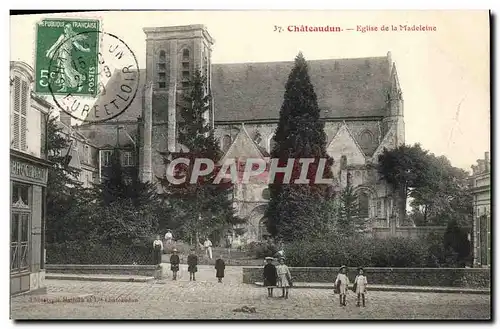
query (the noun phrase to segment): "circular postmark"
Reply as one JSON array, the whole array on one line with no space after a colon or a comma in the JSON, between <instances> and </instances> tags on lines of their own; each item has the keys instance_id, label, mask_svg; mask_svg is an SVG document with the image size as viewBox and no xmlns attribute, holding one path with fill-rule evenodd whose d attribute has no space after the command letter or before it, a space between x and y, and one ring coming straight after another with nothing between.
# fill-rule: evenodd
<instances>
[{"instance_id":1,"label":"circular postmark","mask_svg":"<svg viewBox=\"0 0 500 329\"><path fill-rule=\"evenodd\" d=\"M79 33L67 33L64 39L53 52L49 62L48 74L49 78L48 88L56 106L76 120L88 123L96 123L105 121L115 118L126 111L131 105L136 97L140 82L140 72L136 56L127 44L120 38L113 34L101 31L87 31Z\"/></svg>"}]
</instances>

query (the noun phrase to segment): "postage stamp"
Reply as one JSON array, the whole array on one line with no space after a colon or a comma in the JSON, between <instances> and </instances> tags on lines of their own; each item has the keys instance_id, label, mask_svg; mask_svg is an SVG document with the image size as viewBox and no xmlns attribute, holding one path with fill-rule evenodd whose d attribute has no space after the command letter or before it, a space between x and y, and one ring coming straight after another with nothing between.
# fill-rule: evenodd
<instances>
[{"instance_id":1,"label":"postage stamp","mask_svg":"<svg viewBox=\"0 0 500 329\"><path fill-rule=\"evenodd\" d=\"M86 56L61 60L60 48L56 48L49 60L47 72L48 78L48 89L53 101L58 108L77 120L89 123L103 122L114 118L118 116L129 108L136 96L140 83L140 72L138 62L134 53L126 43L118 36L101 31L90 30L71 35L68 39L68 43L73 44L82 40L99 40L100 44L97 53L97 57Z\"/></svg>"},{"instance_id":2,"label":"postage stamp","mask_svg":"<svg viewBox=\"0 0 500 329\"><path fill-rule=\"evenodd\" d=\"M35 91L40 94L66 94L96 96L98 79L97 70L99 47L99 36L100 24L99 20L67 19L45 19L37 23L36 36L36 58L35 62L36 72L36 86ZM51 62L59 69L49 72L49 66Z\"/></svg>"}]
</instances>

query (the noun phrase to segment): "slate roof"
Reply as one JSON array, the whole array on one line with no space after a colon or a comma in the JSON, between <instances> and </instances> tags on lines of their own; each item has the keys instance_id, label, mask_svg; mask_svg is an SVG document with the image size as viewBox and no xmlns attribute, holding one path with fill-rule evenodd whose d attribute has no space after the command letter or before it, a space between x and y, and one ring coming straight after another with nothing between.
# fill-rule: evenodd
<instances>
[{"instance_id":1,"label":"slate roof","mask_svg":"<svg viewBox=\"0 0 500 329\"><path fill-rule=\"evenodd\" d=\"M308 62L309 74L316 91L322 118L335 118L385 116L386 97L390 84L390 70L392 66L387 57L370 57L368 58L313 60ZM294 62L284 62L217 64L212 64L212 94L214 101L216 123L264 120L277 120L283 99L285 84ZM146 74L145 69L139 69L140 81L136 96L129 108L119 116L111 121L135 121L142 114L143 96ZM99 131L91 132L90 127L78 129L89 138L99 147L116 144L116 129L109 125L97 124ZM124 77L120 70L116 70L106 85L106 94L100 97L95 104L101 105L110 102L116 95L119 90L121 81ZM133 137L135 128L130 127L126 129ZM88 119L95 120L94 113L90 113Z\"/></svg>"},{"instance_id":2,"label":"slate roof","mask_svg":"<svg viewBox=\"0 0 500 329\"><path fill-rule=\"evenodd\" d=\"M387 90L390 85L390 70L392 66L387 57L373 57L369 58L315 60L308 61L309 73L316 92L323 118L361 117L372 116L385 116ZM216 121L241 121L277 119L283 99L285 84L295 62L270 62L266 63L212 64L212 90L214 101Z\"/></svg>"}]
</instances>

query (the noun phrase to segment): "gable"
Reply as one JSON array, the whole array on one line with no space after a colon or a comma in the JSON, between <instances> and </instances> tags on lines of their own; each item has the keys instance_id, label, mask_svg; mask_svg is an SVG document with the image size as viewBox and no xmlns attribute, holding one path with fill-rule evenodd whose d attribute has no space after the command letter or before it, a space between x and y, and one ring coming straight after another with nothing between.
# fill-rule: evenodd
<instances>
[{"instance_id":1,"label":"gable","mask_svg":"<svg viewBox=\"0 0 500 329\"><path fill-rule=\"evenodd\" d=\"M374 153L372 157L374 163L378 163L378 156L382 154L384 150L384 148L390 149L394 149L396 146L396 136L395 125L391 125L390 129L389 130L380 144Z\"/></svg>"},{"instance_id":2,"label":"gable","mask_svg":"<svg viewBox=\"0 0 500 329\"><path fill-rule=\"evenodd\" d=\"M242 128L229 148L221 160L221 164L227 159L242 159L255 158L264 159L263 155L257 146L251 138L248 133L244 126L242 124Z\"/></svg>"},{"instance_id":3,"label":"gable","mask_svg":"<svg viewBox=\"0 0 500 329\"><path fill-rule=\"evenodd\" d=\"M333 170L336 174L340 169L340 165L342 155L346 156L348 166L349 165L364 165L366 160L363 152L356 141L345 122L343 122L340 127L337 133L327 148L327 152L334 160Z\"/></svg>"}]
</instances>

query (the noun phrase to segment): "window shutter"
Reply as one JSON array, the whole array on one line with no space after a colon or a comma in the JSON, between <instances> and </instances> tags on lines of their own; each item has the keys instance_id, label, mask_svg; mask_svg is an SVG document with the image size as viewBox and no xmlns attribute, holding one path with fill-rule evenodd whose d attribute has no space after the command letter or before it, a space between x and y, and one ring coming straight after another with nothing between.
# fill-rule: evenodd
<instances>
[{"instance_id":1,"label":"window shutter","mask_svg":"<svg viewBox=\"0 0 500 329\"><path fill-rule=\"evenodd\" d=\"M21 83L20 78L17 76L15 76L14 81L14 112L20 112L20 100L21 86L20 88Z\"/></svg>"},{"instance_id":2,"label":"window shutter","mask_svg":"<svg viewBox=\"0 0 500 329\"><path fill-rule=\"evenodd\" d=\"M48 116L43 113L41 113L41 156L42 158L46 158L46 151L47 153L46 146L46 131L47 123L46 121Z\"/></svg>"},{"instance_id":3,"label":"window shutter","mask_svg":"<svg viewBox=\"0 0 500 329\"><path fill-rule=\"evenodd\" d=\"M25 151L27 149L27 145L26 136L27 126L26 117L21 116L21 120L20 143L21 151Z\"/></svg>"},{"instance_id":4,"label":"window shutter","mask_svg":"<svg viewBox=\"0 0 500 329\"><path fill-rule=\"evenodd\" d=\"M28 83L26 81L22 81L21 101L21 114L24 116L28 115L27 114L28 97L30 96L29 93Z\"/></svg>"},{"instance_id":5,"label":"window shutter","mask_svg":"<svg viewBox=\"0 0 500 329\"><path fill-rule=\"evenodd\" d=\"M18 149L19 149L20 139L19 133L20 131L20 116L18 113L14 113L13 116L14 116L13 129L13 148Z\"/></svg>"}]
</instances>

